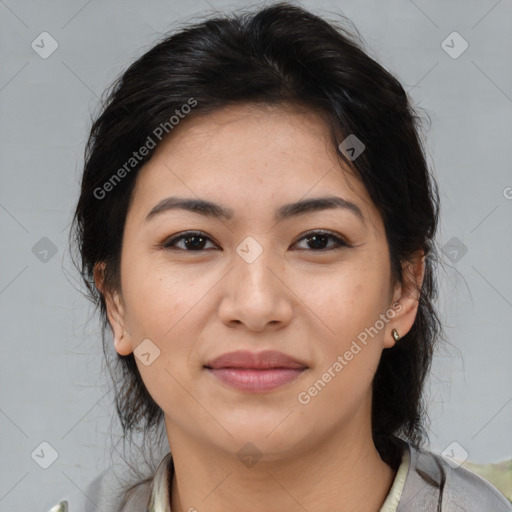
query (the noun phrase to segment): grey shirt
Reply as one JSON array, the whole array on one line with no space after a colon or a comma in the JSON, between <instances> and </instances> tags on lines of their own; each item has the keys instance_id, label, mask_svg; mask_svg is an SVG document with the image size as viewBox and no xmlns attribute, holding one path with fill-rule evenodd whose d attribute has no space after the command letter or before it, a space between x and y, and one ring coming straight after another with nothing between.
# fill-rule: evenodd
<instances>
[{"instance_id":1,"label":"grey shirt","mask_svg":"<svg viewBox=\"0 0 512 512\"><path fill-rule=\"evenodd\" d=\"M432 452L416 448L403 440L397 440L409 454L409 466L397 512L512 512L512 504L491 484L476 474L461 466L454 468L441 456ZM150 480L137 485L124 504L122 496L116 493L116 481L108 469L92 482L86 493L89 499L97 508L90 509L105 512L170 512L169 491L173 468L171 453L168 453L162 460L154 476ZM70 512L75 510L71 502ZM83 512L77 507L76 512Z\"/></svg>"}]
</instances>

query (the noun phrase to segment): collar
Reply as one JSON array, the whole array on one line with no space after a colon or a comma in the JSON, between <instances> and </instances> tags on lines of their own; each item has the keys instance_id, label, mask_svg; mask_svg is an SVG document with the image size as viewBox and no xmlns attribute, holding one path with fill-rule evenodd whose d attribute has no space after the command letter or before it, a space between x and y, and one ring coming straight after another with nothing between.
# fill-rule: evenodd
<instances>
[{"instance_id":1,"label":"collar","mask_svg":"<svg viewBox=\"0 0 512 512\"><path fill-rule=\"evenodd\" d=\"M149 499L147 507L147 512L171 512L170 505L170 498L169 491L174 471L174 466L171 454L171 451L161 460L151 484Z\"/></svg>"},{"instance_id":2,"label":"collar","mask_svg":"<svg viewBox=\"0 0 512 512\"><path fill-rule=\"evenodd\" d=\"M169 490L171 485L174 468L171 452L168 452L161 461L158 467L151 484L147 508L147 512L171 512ZM391 512L396 511L405 487L406 480L410 478L412 462L416 459L416 454L409 444L402 441L403 452L402 457L402 461L387 497L379 512Z\"/></svg>"}]
</instances>

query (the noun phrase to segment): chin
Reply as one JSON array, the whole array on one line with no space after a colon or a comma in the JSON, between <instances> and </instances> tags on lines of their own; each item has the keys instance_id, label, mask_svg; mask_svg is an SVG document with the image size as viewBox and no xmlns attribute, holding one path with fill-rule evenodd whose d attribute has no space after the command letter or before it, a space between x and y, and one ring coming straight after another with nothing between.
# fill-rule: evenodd
<instances>
[{"instance_id":1,"label":"chin","mask_svg":"<svg viewBox=\"0 0 512 512\"><path fill-rule=\"evenodd\" d=\"M241 456L247 451L249 455L255 451L253 455L267 461L278 460L294 454L307 444L309 437L304 427L287 420L283 421L286 416L281 414L277 420L268 419L264 421L255 417L253 422L249 424L245 422L236 424L232 422L225 421L223 424L231 435L222 436L222 439L210 439L210 442L217 443L219 447L237 456Z\"/></svg>"}]
</instances>

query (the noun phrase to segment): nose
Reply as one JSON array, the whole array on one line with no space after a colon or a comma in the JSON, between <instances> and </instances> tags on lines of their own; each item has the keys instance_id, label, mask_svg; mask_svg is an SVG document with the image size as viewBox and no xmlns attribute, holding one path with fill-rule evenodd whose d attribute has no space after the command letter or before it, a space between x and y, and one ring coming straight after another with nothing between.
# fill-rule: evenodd
<instances>
[{"instance_id":1,"label":"nose","mask_svg":"<svg viewBox=\"0 0 512 512\"><path fill-rule=\"evenodd\" d=\"M254 261L248 260L238 254L234 255L233 268L223 281L222 297L219 309L219 316L224 323L231 327L244 326L249 330L256 332L267 330L278 330L289 324L292 318L294 309L294 295L292 289L285 281L286 277L281 264L273 256L270 250L264 250Z\"/></svg>"}]
</instances>

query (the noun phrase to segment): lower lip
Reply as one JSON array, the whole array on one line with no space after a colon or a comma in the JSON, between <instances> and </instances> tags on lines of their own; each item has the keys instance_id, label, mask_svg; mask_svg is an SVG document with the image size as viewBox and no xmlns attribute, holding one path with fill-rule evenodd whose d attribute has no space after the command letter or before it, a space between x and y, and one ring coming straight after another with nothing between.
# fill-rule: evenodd
<instances>
[{"instance_id":1,"label":"lower lip","mask_svg":"<svg viewBox=\"0 0 512 512\"><path fill-rule=\"evenodd\" d=\"M275 389L296 379L305 369L274 368L262 370L238 368L218 368L216 369L208 368L209 372L222 381L235 388L240 390L252 392L263 392Z\"/></svg>"}]
</instances>

